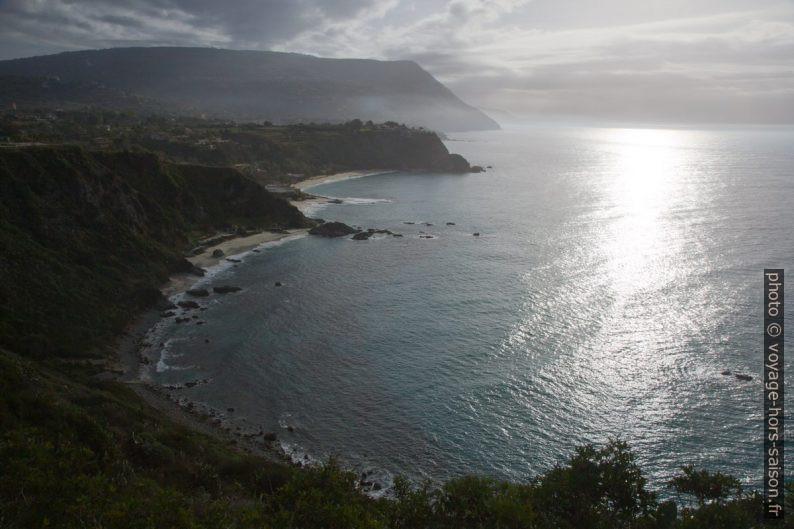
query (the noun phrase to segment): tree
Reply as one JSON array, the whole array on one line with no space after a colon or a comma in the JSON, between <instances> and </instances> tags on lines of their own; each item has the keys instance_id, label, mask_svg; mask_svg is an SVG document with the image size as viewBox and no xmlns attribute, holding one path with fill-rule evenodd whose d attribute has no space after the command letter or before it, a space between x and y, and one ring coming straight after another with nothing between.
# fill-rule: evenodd
<instances>
[{"instance_id":1,"label":"tree","mask_svg":"<svg viewBox=\"0 0 794 529\"><path fill-rule=\"evenodd\" d=\"M686 465L682 467L682 474L671 479L668 486L673 489L680 495L686 495L693 496L701 507L707 503L721 503L733 495L738 496L743 492L739 481L735 477L718 472L713 473L706 470L695 470L693 465Z\"/></svg>"},{"instance_id":2,"label":"tree","mask_svg":"<svg viewBox=\"0 0 794 529\"><path fill-rule=\"evenodd\" d=\"M644 518L656 509L656 499L653 493L646 490L646 482L632 452L624 441L611 440L604 448L597 449L591 445L580 446L565 466L556 466L535 481L535 493L536 511L542 514L549 525L579 529L626 528L635 526L636 521Z\"/></svg>"}]
</instances>

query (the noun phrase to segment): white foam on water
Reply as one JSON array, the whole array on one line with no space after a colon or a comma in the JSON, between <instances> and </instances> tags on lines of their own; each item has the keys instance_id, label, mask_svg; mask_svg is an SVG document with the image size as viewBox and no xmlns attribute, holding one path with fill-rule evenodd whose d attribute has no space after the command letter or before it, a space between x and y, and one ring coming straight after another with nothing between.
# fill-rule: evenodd
<instances>
[{"instance_id":1,"label":"white foam on water","mask_svg":"<svg viewBox=\"0 0 794 529\"><path fill-rule=\"evenodd\" d=\"M192 369L196 366L175 366L168 363L168 361L182 357L184 353L175 353L171 351L170 346L175 343L183 340L173 338L166 341L160 350L160 356L155 368L156 372L160 373L171 370L176 370L176 371Z\"/></svg>"}]
</instances>

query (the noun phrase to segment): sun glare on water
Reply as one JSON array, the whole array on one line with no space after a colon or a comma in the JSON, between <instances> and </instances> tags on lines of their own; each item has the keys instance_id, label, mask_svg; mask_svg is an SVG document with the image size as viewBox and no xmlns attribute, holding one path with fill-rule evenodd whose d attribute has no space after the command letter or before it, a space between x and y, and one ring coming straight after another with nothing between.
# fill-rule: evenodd
<instances>
[{"instance_id":1,"label":"sun glare on water","mask_svg":"<svg viewBox=\"0 0 794 529\"><path fill-rule=\"evenodd\" d=\"M630 295L649 282L665 282L673 279L677 264L675 260L687 251L682 246L686 241L684 224L677 221L677 211L685 207L697 194L697 187L690 185L688 172L693 163L694 151L688 148L696 132L675 130L641 129L610 129L603 132L609 154L614 161L603 176L605 213L615 220L605 227L602 241L614 285L618 292ZM642 276L642 283L636 280Z\"/></svg>"}]
</instances>

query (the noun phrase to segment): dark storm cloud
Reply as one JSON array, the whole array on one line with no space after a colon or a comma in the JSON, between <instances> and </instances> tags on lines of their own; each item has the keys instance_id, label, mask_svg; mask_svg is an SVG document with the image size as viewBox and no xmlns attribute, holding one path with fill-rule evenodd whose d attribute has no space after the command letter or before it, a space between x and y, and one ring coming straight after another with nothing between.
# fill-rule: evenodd
<instances>
[{"instance_id":1,"label":"dark storm cloud","mask_svg":"<svg viewBox=\"0 0 794 529\"><path fill-rule=\"evenodd\" d=\"M4 59L42 50L55 51L109 46L124 42L146 45L182 45L266 48L318 24L354 16L363 8L370 4L369 0L239 0L222 2L202 0L135 0L120 2L101 0L76 1L66 0L5 0L0 3L0 25L3 35L0 39Z\"/></svg>"}]
</instances>

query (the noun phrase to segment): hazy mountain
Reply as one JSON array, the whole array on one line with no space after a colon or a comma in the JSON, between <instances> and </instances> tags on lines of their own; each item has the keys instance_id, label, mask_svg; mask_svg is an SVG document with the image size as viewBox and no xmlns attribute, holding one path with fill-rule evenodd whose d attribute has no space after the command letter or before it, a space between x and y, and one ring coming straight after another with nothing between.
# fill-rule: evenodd
<instances>
[{"instance_id":1,"label":"hazy mountain","mask_svg":"<svg viewBox=\"0 0 794 529\"><path fill-rule=\"evenodd\" d=\"M100 83L59 80L51 77L39 77L8 75L0 75L0 109L6 109L15 103L20 110L35 108L59 108L65 110L75 110L91 108L134 111L149 114L163 114L169 112L171 105L122 90L112 88Z\"/></svg>"},{"instance_id":2,"label":"hazy mountain","mask_svg":"<svg viewBox=\"0 0 794 529\"><path fill-rule=\"evenodd\" d=\"M463 102L435 78L412 61L384 61L353 59L330 59L290 53L228 50L207 48L152 47L148 48L119 48L73 52L4 61L0 61L0 74L41 77L56 77L65 82L97 83L169 104L179 111L205 113L211 116L250 121L270 120L275 122L344 121L354 118L377 121L393 121L445 131L477 130L498 128L498 124L483 113Z\"/></svg>"}]
</instances>

